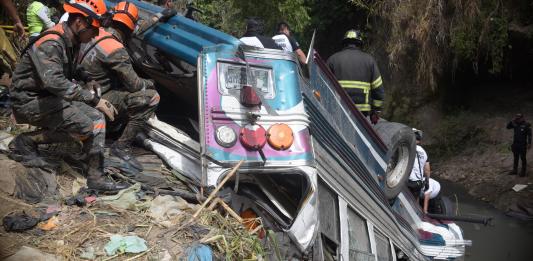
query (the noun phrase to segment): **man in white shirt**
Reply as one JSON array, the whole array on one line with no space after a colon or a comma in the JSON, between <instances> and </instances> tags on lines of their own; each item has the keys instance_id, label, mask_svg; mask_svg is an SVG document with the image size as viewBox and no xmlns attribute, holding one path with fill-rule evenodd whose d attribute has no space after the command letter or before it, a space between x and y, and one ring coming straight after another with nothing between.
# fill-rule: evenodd
<instances>
[{"instance_id":1,"label":"man in white shirt","mask_svg":"<svg viewBox=\"0 0 533 261\"><path fill-rule=\"evenodd\" d=\"M249 18L247 21L247 26L245 34L239 40L245 44L251 46L260 47L258 48L280 49L281 51L281 47L275 43L273 39L269 37L263 36L264 30L263 21L258 18Z\"/></svg>"},{"instance_id":2,"label":"man in white shirt","mask_svg":"<svg viewBox=\"0 0 533 261\"><path fill-rule=\"evenodd\" d=\"M428 213L428 208L430 200L435 198L439 195L441 187L439 182L431 178L429 178L429 182L428 188L424 191L422 195L423 197L423 209L424 213Z\"/></svg>"},{"instance_id":3,"label":"man in white shirt","mask_svg":"<svg viewBox=\"0 0 533 261\"><path fill-rule=\"evenodd\" d=\"M295 52L297 55L300 63L305 64L307 59L305 54L301 49L298 42L291 35L290 29L288 24L284 22L280 22L277 27L278 34L272 37L278 46L279 45L284 50L288 52Z\"/></svg>"},{"instance_id":4,"label":"man in white shirt","mask_svg":"<svg viewBox=\"0 0 533 261\"><path fill-rule=\"evenodd\" d=\"M412 171L409 177L408 182L408 186L411 191L417 200L418 201L419 196L421 192L424 187L424 183L426 179L430 177L430 168L429 159L427 154L425 150L420 146L422 137L422 131L412 128L416 138L416 155L415 160Z\"/></svg>"}]
</instances>

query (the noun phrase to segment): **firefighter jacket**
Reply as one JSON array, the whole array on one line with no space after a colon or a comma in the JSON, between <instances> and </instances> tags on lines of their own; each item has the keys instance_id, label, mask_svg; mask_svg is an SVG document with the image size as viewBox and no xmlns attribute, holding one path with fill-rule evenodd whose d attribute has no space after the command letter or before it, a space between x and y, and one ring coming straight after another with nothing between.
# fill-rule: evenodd
<instances>
[{"instance_id":1,"label":"firefighter jacket","mask_svg":"<svg viewBox=\"0 0 533 261\"><path fill-rule=\"evenodd\" d=\"M11 95L14 105L20 105L28 103L37 99L52 96L60 98L57 103L42 105L51 111L59 110L67 106L72 101L80 101L86 103L95 103L95 95L90 91L82 88L82 86L72 80L74 76L74 59L76 51L73 43L74 35L70 30L66 23L60 23L42 34L40 38L30 47L23 54L13 74L13 82L11 88Z\"/></svg>"},{"instance_id":2,"label":"firefighter jacket","mask_svg":"<svg viewBox=\"0 0 533 261\"><path fill-rule=\"evenodd\" d=\"M149 88L153 88L153 82L146 79L140 78L134 70L128 53L123 44L123 39L121 39L121 34L111 28L105 29L100 29L99 35L92 40L82 48L78 57L78 62L89 77L90 80L94 80L100 84L102 94L112 89L117 90L125 90L132 93Z\"/></svg>"},{"instance_id":3,"label":"firefighter jacket","mask_svg":"<svg viewBox=\"0 0 533 261\"><path fill-rule=\"evenodd\" d=\"M514 148L521 149L525 149L527 145L531 145L532 141L532 133L531 124L525 121L519 122L514 121L510 121L507 125L507 129L512 129L514 130L514 134L512 146Z\"/></svg>"},{"instance_id":4,"label":"firefighter jacket","mask_svg":"<svg viewBox=\"0 0 533 261\"><path fill-rule=\"evenodd\" d=\"M340 85L345 89L358 109L363 112L367 112L373 109L379 109L382 107L384 98L384 90L381 76L376 62L372 56L362 51L353 45L349 45L342 50L334 54L328 59L327 64L339 81Z\"/></svg>"}]
</instances>

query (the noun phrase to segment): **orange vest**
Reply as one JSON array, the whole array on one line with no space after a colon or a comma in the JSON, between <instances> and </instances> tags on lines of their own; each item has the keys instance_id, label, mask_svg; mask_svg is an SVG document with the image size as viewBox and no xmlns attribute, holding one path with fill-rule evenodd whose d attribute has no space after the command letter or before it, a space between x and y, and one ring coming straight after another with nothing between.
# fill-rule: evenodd
<instances>
[{"instance_id":1,"label":"orange vest","mask_svg":"<svg viewBox=\"0 0 533 261\"><path fill-rule=\"evenodd\" d=\"M45 35L35 42L34 45L35 48L39 46L46 41L51 40L57 40L61 37L59 35L55 34L49 34ZM65 33L63 27L63 23L59 23L53 27L44 32L53 31L57 32L62 35Z\"/></svg>"}]
</instances>

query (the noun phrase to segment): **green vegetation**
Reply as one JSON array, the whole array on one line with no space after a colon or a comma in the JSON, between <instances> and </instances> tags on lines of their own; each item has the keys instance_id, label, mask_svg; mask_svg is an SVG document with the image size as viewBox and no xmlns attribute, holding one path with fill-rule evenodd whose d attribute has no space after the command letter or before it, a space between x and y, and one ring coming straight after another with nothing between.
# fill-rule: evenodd
<instances>
[{"instance_id":1,"label":"green vegetation","mask_svg":"<svg viewBox=\"0 0 533 261\"><path fill-rule=\"evenodd\" d=\"M309 7L306 5L304 0L282 0L260 1L234 0L197 0L195 3L204 13L198 16L200 21L210 26L236 36L240 36L244 33L246 17L259 17L263 19L265 23L265 31L268 33L274 33L276 24L281 21L285 21L290 24L294 31L300 32L309 26L310 21L310 17L308 13Z\"/></svg>"}]
</instances>

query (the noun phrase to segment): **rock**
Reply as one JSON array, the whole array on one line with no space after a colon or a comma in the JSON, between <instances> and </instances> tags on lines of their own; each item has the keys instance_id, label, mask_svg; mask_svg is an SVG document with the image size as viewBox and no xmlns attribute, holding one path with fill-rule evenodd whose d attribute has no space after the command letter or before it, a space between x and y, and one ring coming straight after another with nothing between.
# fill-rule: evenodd
<instances>
[{"instance_id":1,"label":"rock","mask_svg":"<svg viewBox=\"0 0 533 261\"><path fill-rule=\"evenodd\" d=\"M13 255L4 260L7 261L53 261L60 260L55 256L50 254L44 253L37 249L25 246L22 246L20 250L18 251Z\"/></svg>"}]
</instances>

